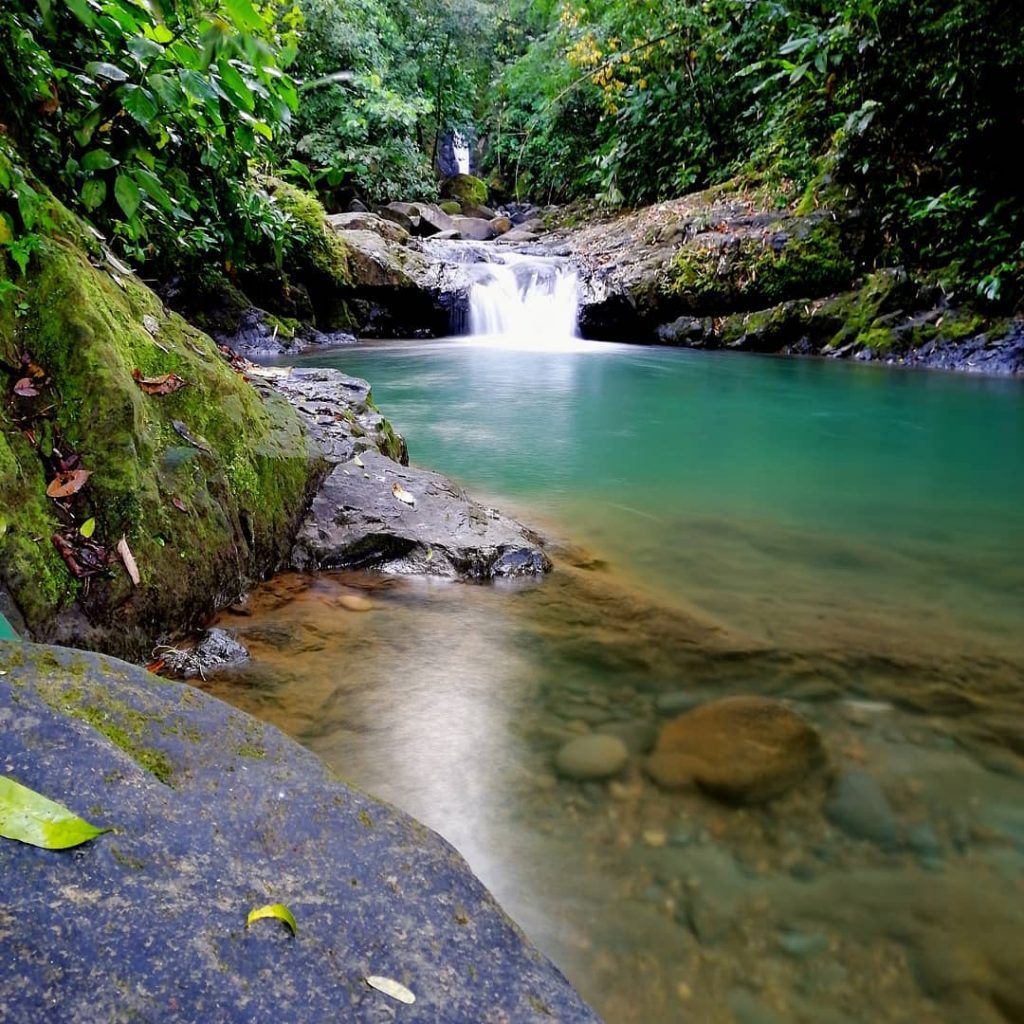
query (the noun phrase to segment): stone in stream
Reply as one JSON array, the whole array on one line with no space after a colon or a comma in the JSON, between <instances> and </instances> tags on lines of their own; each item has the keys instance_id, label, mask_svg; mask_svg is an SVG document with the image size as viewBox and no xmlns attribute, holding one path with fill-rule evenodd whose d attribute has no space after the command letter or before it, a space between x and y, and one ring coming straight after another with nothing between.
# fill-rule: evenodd
<instances>
[{"instance_id":1,"label":"stone in stream","mask_svg":"<svg viewBox=\"0 0 1024 1024\"><path fill-rule=\"evenodd\" d=\"M463 239L478 241L488 241L494 239L497 233L491 221L478 218L461 216L452 217L454 230L458 231Z\"/></svg>"},{"instance_id":2,"label":"stone in stream","mask_svg":"<svg viewBox=\"0 0 1024 1024\"><path fill-rule=\"evenodd\" d=\"M657 784L667 789L685 788L694 784L715 797L737 804L759 804L780 796L823 768L827 758L817 729L801 715L776 700L747 696L719 699L669 721L660 732L654 753L648 761L648 771Z\"/></svg>"},{"instance_id":3,"label":"stone in stream","mask_svg":"<svg viewBox=\"0 0 1024 1024\"><path fill-rule=\"evenodd\" d=\"M894 849L898 840L898 827L897 820L883 789L873 777L861 769L848 769L841 774L836 781L825 805L825 814L829 820L853 838L870 841L885 849Z\"/></svg>"},{"instance_id":4,"label":"stone in stream","mask_svg":"<svg viewBox=\"0 0 1024 1024\"><path fill-rule=\"evenodd\" d=\"M558 970L528 942L448 842L403 813L340 782L323 763L276 730L191 687L155 678L142 669L92 653L17 643L0 644L0 761L4 773L111 831L67 851L47 851L0 837L2 896L1 1018L7 1024L71 1021L158 1021L162 1024L238 1024L400 1021L406 1024L435 1024L440 1021L600 1024ZM283 902L297 918L297 936L271 920L245 925L250 909ZM364 982L372 974L397 979L415 994L415 1003L401 1007Z\"/></svg>"},{"instance_id":5,"label":"stone in stream","mask_svg":"<svg viewBox=\"0 0 1024 1024\"><path fill-rule=\"evenodd\" d=\"M556 754L555 765L561 775L579 781L611 778L621 772L628 760L628 752L624 743L616 737L595 734L591 734L568 741Z\"/></svg>"},{"instance_id":6,"label":"stone in stream","mask_svg":"<svg viewBox=\"0 0 1024 1024\"><path fill-rule=\"evenodd\" d=\"M191 679L208 675L223 669L236 667L249 661L249 651L227 631L220 628L210 628L192 649L187 651L171 650L162 656L167 670L173 675L183 679Z\"/></svg>"}]
</instances>

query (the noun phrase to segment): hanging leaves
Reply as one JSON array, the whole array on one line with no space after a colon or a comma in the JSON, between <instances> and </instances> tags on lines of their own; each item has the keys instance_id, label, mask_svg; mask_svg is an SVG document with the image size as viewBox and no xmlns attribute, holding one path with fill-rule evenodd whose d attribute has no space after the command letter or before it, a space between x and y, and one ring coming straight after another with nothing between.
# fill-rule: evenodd
<instances>
[{"instance_id":1,"label":"hanging leaves","mask_svg":"<svg viewBox=\"0 0 1024 1024\"><path fill-rule=\"evenodd\" d=\"M289 928L294 937L297 933L297 922L288 907L282 904L269 904L254 909L248 914L246 924L247 928L258 920L271 918L279 920Z\"/></svg>"},{"instance_id":2,"label":"hanging leaves","mask_svg":"<svg viewBox=\"0 0 1024 1024\"><path fill-rule=\"evenodd\" d=\"M411 507L415 508L416 504L416 499L411 493L406 490L396 481L392 487L392 494L398 500Z\"/></svg>"},{"instance_id":3,"label":"hanging leaves","mask_svg":"<svg viewBox=\"0 0 1024 1024\"><path fill-rule=\"evenodd\" d=\"M414 1004L416 996L408 988L393 979L381 976L368 976L364 979L368 985L398 1001L407 1004Z\"/></svg>"},{"instance_id":4,"label":"hanging leaves","mask_svg":"<svg viewBox=\"0 0 1024 1024\"><path fill-rule=\"evenodd\" d=\"M62 499L78 493L89 479L92 471L76 469L59 473L48 485L46 491L47 496L54 499Z\"/></svg>"},{"instance_id":5,"label":"hanging leaves","mask_svg":"<svg viewBox=\"0 0 1024 1024\"><path fill-rule=\"evenodd\" d=\"M154 377L143 377L139 369L134 369L133 378L144 393L153 396L161 396L171 394L186 386L188 382L172 372Z\"/></svg>"},{"instance_id":6,"label":"hanging leaves","mask_svg":"<svg viewBox=\"0 0 1024 1024\"><path fill-rule=\"evenodd\" d=\"M97 827L75 815L65 807L5 776L0 776L0 836L50 850L60 850L80 845L111 829Z\"/></svg>"}]
</instances>

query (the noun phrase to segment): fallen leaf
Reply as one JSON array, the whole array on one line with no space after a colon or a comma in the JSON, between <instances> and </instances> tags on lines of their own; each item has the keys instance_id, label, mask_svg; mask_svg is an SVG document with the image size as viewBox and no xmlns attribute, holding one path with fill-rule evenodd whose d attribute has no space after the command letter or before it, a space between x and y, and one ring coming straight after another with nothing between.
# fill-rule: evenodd
<instances>
[{"instance_id":1,"label":"fallen leaf","mask_svg":"<svg viewBox=\"0 0 1024 1024\"><path fill-rule=\"evenodd\" d=\"M164 668L166 662L164 658L160 658L146 665L146 670L151 673L157 673Z\"/></svg>"},{"instance_id":2,"label":"fallen leaf","mask_svg":"<svg viewBox=\"0 0 1024 1024\"><path fill-rule=\"evenodd\" d=\"M89 518L83 523L79 529L79 533L83 538L88 539L92 537L95 531L96 526L96 522L95 518Z\"/></svg>"},{"instance_id":3,"label":"fallen leaf","mask_svg":"<svg viewBox=\"0 0 1024 1024\"><path fill-rule=\"evenodd\" d=\"M184 502L178 497L172 497L171 501L174 507L183 513L188 514L188 508Z\"/></svg>"},{"instance_id":4,"label":"fallen leaf","mask_svg":"<svg viewBox=\"0 0 1024 1024\"><path fill-rule=\"evenodd\" d=\"M74 548L58 533L54 533L51 538L52 542L62 557L68 569L75 578L84 578L87 574L77 560Z\"/></svg>"},{"instance_id":5,"label":"fallen leaf","mask_svg":"<svg viewBox=\"0 0 1024 1024\"><path fill-rule=\"evenodd\" d=\"M126 276L132 273L131 269L113 255L110 251L104 247L103 253L108 262L118 273ZM123 282L119 281L117 282L124 287Z\"/></svg>"},{"instance_id":6,"label":"fallen leaf","mask_svg":"<svg viewBox=\"0 0 1024 1024\"><path fill-rule=\"evenodd\" d=\"M347 610L355 612L366 612L371 610L375 607L372 601L367 598L357 595L344 594L338 600L339 605Z\"/></svg>"},{"instance_id":7,"label":"fallen leaf","mask_svg":"<svg viewBox=\"0 0 1024 1024\"><path fill-rule=\"evenodd\" d=\"M179 376L173 373L169 373L153 377L143 377L137 368L133 373L133 377L141 389L147 394L153 396L161 396L171 394L186 386L187 382Z\"/></svg>"},{"instance_id":8,"label":"fallen leaf","mask_svg":"<svg viewBox=\"0 0 1024 1024\"><path fill-rule=\"evenodd\" d=\"M147 332L154 335L158 333L160 326L159 322L156 317L150 314L144 314L142 318L142 323Z\"/></svg>"},{"instance_id":9,"label":"fallen leaf","mask_svg":"<svg viewBox=\"0 0 1024 1024\"><path fill-rule=\"evenodd\" d=\"M365 980L367 984L396 1000L406 1004L413 1004L416 996L405 986L390 978L379 976L367 976Z\"/></svg>"},{"instance_id":10,"label":"fallen leaf","mask_svg":"<svg viewBox=\"0 0 1024 1024\"><path fill-rule=\"evenodd\" d=\"M35 397L39 395L39 391L33 386L31 378L26 377L17 381L14 387L14 393L21 397Z\"/></svg>"},{"instance_id":11,"label":"fallen leaf","mask_svg":"<svg viewBox=\"0 0 1024 1024\"><path fill-rule=\"evenodd\" d=\"M274 918L283 922L291 931L294 937L297 933L297 922L288 907L282 904L270 904L252 910L248 915L246 923L247 928L255 921L267 918Z\"/></svg>"},{"instance_id":12,"label":"fallen leaf","mask_svg":"<svg viewBox=\"0 0 1024 1024\"><path fill-rule=\"evenodd\" d=\"M126 570L134 585L139 586L141 579L140 574L135 560L124 536L116 544L116 549L121 558Z\"/></svg>"},{"instance_id":13,"label":"fallen leaf","mask_svg":"<svg viewBox=\"0 0 1024 1024\"><path fill-rule=\"evenodd\" d=\"M392 495L398 500L412 507L416 507L416 499L411 493L407 491L396 481L392 487Z\"/></svg>"},{"instance_id":14,"label":"fallen leaf","mask_svg":"<svg viewBox=\"0 0 1024 1024\"><path fill-rule=\"evenodd\" d=\"M357 453L352 460L353 464L360 468L364 468L364 464L361 459Z\"/></svg>"},{"instance_id":15,"label":"fallen leaf","mask_svg":"<svg viewBox=\"0 0 1024 1024\"><path fill-rule=\"evenodd\" d=\"M91 475L91 471L85 470L74 470L58 473L56 477L50 482L46 490L47 496L56 499L68 497L80 491Z\"/></svg>"},{"instance_id":16,"label":"fallen leaf","mask_svg":"<svg viewBox=\"0 0 1024 1024\"><path fill-rule=\"evenodd\" d=\"M50 850L66 849L86 842L111 829L97 827L75 815L65 807L5 776L0 776L0 836Z\"/></svg>"}]
</instances>

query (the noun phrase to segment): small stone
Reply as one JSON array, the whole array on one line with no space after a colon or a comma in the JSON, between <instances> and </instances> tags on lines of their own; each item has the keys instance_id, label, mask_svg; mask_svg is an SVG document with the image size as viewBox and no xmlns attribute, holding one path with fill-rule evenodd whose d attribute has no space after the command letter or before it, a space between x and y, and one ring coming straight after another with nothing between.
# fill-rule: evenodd
<instances>
[{"instance_id":1,"label":"small stone","mask_svg":"<svg viewBox=\"0 0 1024 1024\"><path fill-rule=\"evenodd\" d=\"M910 827L907 832L906 839L908 847L921 858L933 858L941 860L943 853L942 845L932 826L927 823L921 823Z\"/></svg>"},{"instance_id":2,"label":"small stone","mask_svg":"<svg viewBox=\"0 0 1024 1024\"><path fill-rule=\"evenodd\" d=\"M690 845L696 841L698 832L695 827L686 825L678 827L671 832L668 836L668 844L674 847L685 847Z\"/></svg>"},{"instance_id":3,"label":"small stone","mask_svg":"<svg viewBox=\"0 0 1024 1024\"><path fill-rule=\"evenodd\" d=\"M784 932L779 936L778 945L786 954L796 959L803 959L815 956L826 951L829 946L827 937L819 933L808 933L793 930Z\"/></svg>"},{"instance_id":4,"label":"small stone","mask_svg":"<svg viewBox=\"0 0 1024 1024\"><path fill-rule=\"evenodd\" d=\"M642 836L643 841L648 847L657 848L662 848L667 844L668 840L667 833L661 830L652 829L643 831Z\"/></svg>"},{"instance_id":5,"label":"small stone","mask_svg":"<svg viewBox=\"0 0 1024 1024\"><path fill-rule=\"evenodd\" d=\"M701 704L703 700L701 696L689 691L674 691L661 694L655 699L655 706L658 711L665 714L679 714L693 709Z\"/></svg>"},{"instance_id":6,"label":"small stone","mask_svg":"<svg viewBox=\"0 0 1024 1024\"><path fill-rule=\"evenodd\" d=\"M874 778L861 769L849 769L839 777L825 805L825 813L829 820L853 838L867 840L875 843L884 849L891 849L896 845L898 832L897 821L884 791Z\"/></svg>"},{"instance_id":7,"label":"small stone","mask_svg":"<svg viewBox=\"0 0 1024 1024\"><path fill-rule=\"evenodd\" d=\"M569 732L578 735L588 735L591 731L591 726L584 720L577 718L570 721L566 722L565 729Z\"/></svg>"},{"instance_id":8,"label":"small stone","mask_svg":"<svg viewBox=\"0 0 1024 1024\"><path fill-rule=\"evenodd\" d=\"M684 982L680 982L677 986L676 991L679 999L684 1002L689 1000L692 998L693 992L690 986Z\"/></svg>"},{"instance_id":9,"label":"small stone","mask_svg":"<svg viewBox=\"0 0 1024 1024\"><path fill-rule=\"evenodd\" d=\"M590 780L610 778L622 771L628 759L628 751L622 741L614 737L596 734L579 737L565 744L558 752L555 759L556 768L563 775L574 780Z\"/></svg>"},{"instance_id":10,"label":"small stone","mask_svg":"<svg viewBox=\"0 0 1024 1024\"><path fill-rule=\"evenodd\" d=\"M367 612L371 610L375 607L374 602L367 598L359 595L345 594L338 597L338 604L343 608L349 611L356 612Z\"/></svg>"}]
</instances>

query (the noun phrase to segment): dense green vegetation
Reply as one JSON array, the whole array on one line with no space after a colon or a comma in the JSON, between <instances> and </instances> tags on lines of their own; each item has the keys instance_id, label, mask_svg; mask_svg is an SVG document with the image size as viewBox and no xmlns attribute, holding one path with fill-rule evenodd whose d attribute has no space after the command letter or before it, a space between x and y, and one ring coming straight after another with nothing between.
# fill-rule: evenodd
<instances>
[{"instance_id":1,"label":"dense green vegetation","mask_svg":"<svg viewBox=\"0 0 1024 1024\"><path fill-rule=\"evenodd\" d=\"M490 161L511 188L560 200L594 195L610 205L650 202L743 173L765 176L787 200L847 200L859 209L868 259L953 269L952 277L971 281L986 299L1010 301L1018 297L1024 260L1022 192L1010 154L1024 142L1024 41L1015 5L1007 0L844 0L837 4L808 0L644 0L536 0L522 5L524 30L518 42L519 57L502 70Z\"/></svg>"},{"instance_id":2,"label":"dense green vegetation","mask_svg":"<svg viewBox=\"0 0 1024 1024\"><path fill-rule=\"evenodd\" d=\"M944 280L969 283L982 298L1011 305L1021 297L1024 209L1010 153L1024 140L1024 41L1010 0L704 0L412 0L7 0L0 15L0 98L3 126L39 180L119 242L120 254L161 274L185 266L223 267L285 258L302 243L266 181L270 173L316 192L329 206L433 196L437 140L453 128L476 128L480 160L497 196L551 200L596 199L610 207L647 203L741 175L766 183L788 204L844 203L859 213L860 251L867 263L902 263L945 272ZM36 183L16 173L5 181L0 240L19 269L31 259L37 218Z\"/></svg>"}]
</instances>

